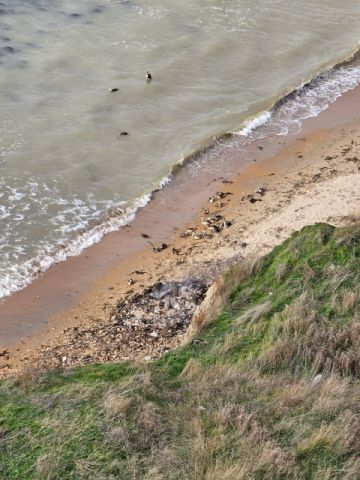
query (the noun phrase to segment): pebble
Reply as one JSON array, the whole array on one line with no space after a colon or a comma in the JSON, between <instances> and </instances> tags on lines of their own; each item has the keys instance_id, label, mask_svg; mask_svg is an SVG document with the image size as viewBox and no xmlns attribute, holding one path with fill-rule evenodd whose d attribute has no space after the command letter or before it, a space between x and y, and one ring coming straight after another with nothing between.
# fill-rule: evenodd
<instances>
[{"instance_id":1,"label":"pebble","mask_svg":"<svg viewBox=\"0 0 360 480\"><path fill-rule=\"evenodd\" d=\"M323 375L321 374L317 374L313 379L311 383L313 387L314 386L315 386L322 382L323 378Z\"/></svg>"}]
</instances>

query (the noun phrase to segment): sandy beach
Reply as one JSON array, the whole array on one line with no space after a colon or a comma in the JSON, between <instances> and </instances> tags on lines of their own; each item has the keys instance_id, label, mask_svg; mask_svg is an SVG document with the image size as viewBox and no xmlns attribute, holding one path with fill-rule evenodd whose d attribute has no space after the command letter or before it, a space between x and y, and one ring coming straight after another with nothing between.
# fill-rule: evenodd
<instances>
[{"instance_id":1,"label":"sandy beach","mask_svg":"<svg viewBox=\"0 0 360 480\"><path fill-rule=\"evenodd\" d=\"M356 106L360 98L360 87L344 95L316 118L305 120L300 131L267 139L248 146L253 158L250 164L243 162L239 151L238 162L230 161L228 170L215 178L205 174L187 183L185 168L170 186L156 193L150 205L141 210L133 224L107 237L80 255L55 266L23 290L4 300L0 306L0 375L8 375L21 368L65 367L92 362L116 361L122 359L151 359L180 344L186 337L193 313L218 275L233 262L249 257L261 256L305 225L324 221L336 225L347 225L360 216L360 115Z\"/></svg>"}]
</instances>

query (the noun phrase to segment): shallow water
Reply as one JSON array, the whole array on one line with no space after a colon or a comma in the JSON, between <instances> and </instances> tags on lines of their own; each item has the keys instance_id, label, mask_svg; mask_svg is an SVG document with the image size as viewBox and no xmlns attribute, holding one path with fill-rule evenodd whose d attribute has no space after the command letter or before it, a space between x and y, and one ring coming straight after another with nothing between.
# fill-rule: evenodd
<instances>
[{"instance_id":1,"label":"shallow water","mask_svg":"<svg viewBox=\"0 0 360 480\"><path fill-rule=\"evenodd\" d=\"M134 209L148 201L146 194L159 185L172 166L208 142L213 136L229 130L240 133L225 148L241 148L242 141L255 133L254 127L266 121L273 133L280 134L307 116L316 115L336 96L360 83L360 68L353 66L331 72L310 88L305 89L272 114L266 113L245 124L246 120L269 108L278 98L313 75L349 55L357 46L360 5L357 0L339 1L232 0L214 1L186 0L182 2L164 1L151 2L124 0L95 1L2 0L0 8L0 297L8 294L29 282L34 274L99 240L104 233L132 220ZM153 76L152 83L145 83L145 73L149 69ZM206 153L199 164L206 169ZM109 88L119 88L117 93L110 93ZM120 131L127 131L129 135L121 136Z\"/></svg>"}]
</instances>

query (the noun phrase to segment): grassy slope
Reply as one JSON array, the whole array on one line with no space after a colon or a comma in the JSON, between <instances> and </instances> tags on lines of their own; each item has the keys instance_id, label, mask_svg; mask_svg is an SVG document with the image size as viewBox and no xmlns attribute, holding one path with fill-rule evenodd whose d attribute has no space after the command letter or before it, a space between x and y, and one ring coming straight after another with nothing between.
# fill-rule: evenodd
<instances>
[{"instance_id":1,"label":"grassy slope","mask_svg":"<svg viewBox=\"0 0 360 480\"><path fill-rule=\"evenodd\" d=\"M150 364L137 366L124 364L81 367L70 372L30 376L0 384L0 479L7 479L208 479L360 479L360 384L360 227L337 229L323 224L305 228L259 262L251 274L244 275L244 266L237 265L225 276L230 293L221 315L201 330L197 339L202 340L177 350ZM319 372L323 375L320 382L314 386L313 379Z\"/></svg>"}]
</instances>

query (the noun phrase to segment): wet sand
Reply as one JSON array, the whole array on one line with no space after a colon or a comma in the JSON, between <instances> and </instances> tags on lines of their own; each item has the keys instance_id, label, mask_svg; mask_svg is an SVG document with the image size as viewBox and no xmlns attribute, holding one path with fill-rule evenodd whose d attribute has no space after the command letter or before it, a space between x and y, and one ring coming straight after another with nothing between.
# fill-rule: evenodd
<instances>
[{"instance_id":1,"label":"wet sand","mask_svg":"<svg viewBox=\"0 0 360 480\"><path fill-rule=\"evenodd\" d=\"M360 97L360 87L341 97L318 117L304 121L301 131L273 137L256 144L249 145L246 152L234 152L216 169L216 156L208 161L215 163L213 168L200 170L196 176L189 176L186 168L181 170L170 186L156 193L151 203L139 212L132 225L105 237L100 243L86 250L83 254L56 265L26 288L4 300L0 306L0 343L5 351L0 360L3 374L22 365L32 365L37 362L44 366L58 366L66 356L66 365L84 363L77 353L82 347L81 340L74 340L74 328L93 328L95 337L99 329L110 321L114 307L120 299L130 297L157 282L201 277L211 283L223 268L236 259L264 253L303 225L320 221L342 224L360 213L360 162L360 113L357 108ZM110 356L105 354L94 345L87 354L86 361L104 361L125 358L151 358L181 342L184 334L183 330L169 338L144 338L143 345L132 346L131 339L125 337ZM183 232L190 226L200 233L205 231L200 218L204 215L203 208L219 213L233 225L210 238L182 237ZM207 198L218 191L231 192L221 202L221 207L208 203ZM156 246L164 242L170 246L159 253L154 252L149 242ZM255 193L259 186L266 186L264 195ZM178 256L172 252L173 245L179 252ZM130 279L135 283L128 285Z\"/></svg>"}]
</instances>

